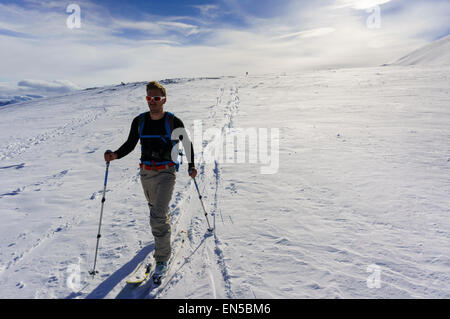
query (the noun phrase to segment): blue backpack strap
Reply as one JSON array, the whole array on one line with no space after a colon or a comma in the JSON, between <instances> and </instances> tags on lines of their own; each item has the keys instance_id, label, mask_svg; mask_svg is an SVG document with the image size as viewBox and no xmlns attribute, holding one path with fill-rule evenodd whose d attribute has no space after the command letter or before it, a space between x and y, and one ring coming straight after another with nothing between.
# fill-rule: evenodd
<instances>
[{"instance_id":1,"label":"blue backpack strap","mask_svg":"<svg viewBox=\"0 0 450 319\"><path fill-rule=\"evenodd\" d=\"M146 112L140 114L138 120L139 136L141 137L143 136L142 133L143 132L145 116Z\"/></svg>"},{"instance_id":2,"label":"blue backpack strap","mask_svg":"<svg viewBox=\"0 0 450 319\"><path fill-rule=\"evenodd\" d=\"M167 135L172 144L173 147L175 145L179 142L176 140L172 140L172 134L174 127L174 119L175 115L174 114L170 112L166 112L165 128L166 128ZM180 163L177 161L175 162L176 166L176 171L178 171Z\"/></svg>"}]
</instances>

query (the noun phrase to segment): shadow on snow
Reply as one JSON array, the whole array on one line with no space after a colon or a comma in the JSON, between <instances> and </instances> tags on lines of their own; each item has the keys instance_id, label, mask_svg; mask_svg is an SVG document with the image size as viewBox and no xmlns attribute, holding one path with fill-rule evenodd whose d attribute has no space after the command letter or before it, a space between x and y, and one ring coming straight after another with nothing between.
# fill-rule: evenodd
<instances>
[{"instance_id":1,"label":"shadow on snow","mask_svg":"<svg viewBox=\"0 0 450 319\"><path fill-rule=\"evenodd\" d=\"M139 253L128 262L102 282L93 290L86 296L86 299L98 299L106 297L114 288L118 284L124 280L137 266L140 263L154 250L154 244L153 242L140 250ZM71 299L77 296L73 293L66 297L66 299Z\"/></svg>"}]
</instances>

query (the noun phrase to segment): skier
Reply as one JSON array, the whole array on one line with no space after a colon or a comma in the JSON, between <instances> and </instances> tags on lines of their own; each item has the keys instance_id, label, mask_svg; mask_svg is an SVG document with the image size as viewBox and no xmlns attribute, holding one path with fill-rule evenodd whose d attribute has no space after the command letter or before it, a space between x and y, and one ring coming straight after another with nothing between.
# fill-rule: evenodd
<instances>
[{"instance_id":1,"label":"skier","mask_svg":"<svg viewBox=\"0 0 450 319\"><path fill-rule=\"evenodd\" d=\"M171 229L169 219L169 204L173 193L178 165L177 161L172 158L174 148L178 157L178 140L182 141L184 149L188 155L188 173L190 177L195 178L197 171L194 164L194 153L192 144L186 133L178 135L178 139L172 139L172 132L177 129L176 133L185 131L183 122L171 113L164 111L164 105L167 101L166 90L160 83L153 81L146 85L147 94L146 98L150 111L136 116L132 122L130 132L127 140L120 148L113 152L107 150L103 156L106 162L122 158L133 151L139 139L141 143L141 152L140 175L142 187L150 209L150 222L151 230L155 240L155 251L154 256L156 265L153 277L157 279L162 277L166 272L171 251Z\"/></svg>"}]
</instances>

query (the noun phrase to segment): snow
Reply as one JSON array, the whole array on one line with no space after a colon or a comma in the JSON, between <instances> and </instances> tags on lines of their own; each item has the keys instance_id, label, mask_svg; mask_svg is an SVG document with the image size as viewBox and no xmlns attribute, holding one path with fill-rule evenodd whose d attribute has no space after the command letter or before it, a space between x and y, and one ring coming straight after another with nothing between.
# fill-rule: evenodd
<instances>
[{"instance_id":1,"label":"snow","mask_svg":"<svg viewBox=\"0 0 450 319\"><path fill-rule=\"evenodd\" d=\"M444 37L412 52L404 56L392 64L395 65L426 65L431 66L450 65L450 34Z\"/></svg>"},{"instance_id":2,"label":"snow","mask_svg":"<svg viewBox=\"0 0 450 319\"><path fill-rule=\"evenodd\" d=\"M127 138L132 118L146 110L144 82L86 90L5 106L0 109L0 244L0 298L377 298L450 298L450 292L450 155L449 68L387 66L383 67L326 70L293 74L165 80L169 100L165 108L180 117L193 135L195 122L201 120L204 134L196 149L199 187L215 233L209 234L198 196L185 164L181 166L170 208L173 233L186 230L187 240L177 251L177 256L164 284L150 294L144 287L134 291L126 287L125 278L154 248L149 225L149 213L138 175L139 146L134 152L110 165L97 267L99 274L94 278L88 275L93 265L105 169L102 153L107 149L117 149ZM213 135L205 133L214 128L225 134L231 128L279 130L279 166L274 174L260 174L267 162L241 163L226 161L222 158L204 161L209 145L214 145ZM378 289L369 284L373 278L378 279Z\"/></svg>"}]
</instances>

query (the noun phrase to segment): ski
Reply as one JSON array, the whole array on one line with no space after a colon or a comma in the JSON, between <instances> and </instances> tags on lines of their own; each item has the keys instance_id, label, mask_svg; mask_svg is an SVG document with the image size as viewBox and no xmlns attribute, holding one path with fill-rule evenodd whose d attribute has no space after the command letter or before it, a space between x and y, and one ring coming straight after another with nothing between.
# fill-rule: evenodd
<instances>
[{"instance_id":1,"label":"ski","mask_svg":"<svg viewBox=\"0 0 450 319\"><path fill-rule=\"evenodd\" d=\"M141 284L149 278L151 278L153 283L156 285L160 285L162 280L165 276L170 268L170 263L171 265L173 259L178 255L179 249L184 242L186 238L186 234L183 229L176 234L173 244L174 246L178 246L175 244L181 240L181 244L177 250L177 254L171 256L166 269L165 272L159 275L154 274L156 263L155 261L151 262L147 261L148 258L141 262L127 278L125 283L136 285Z\"/></svg>"},{"instance_id":2,"label":"ski","mask_svg":"<svg viewBox=\"0 0 450 319\"><path fill-rule=\"evenodd\" d=\"M145 260L139 264L136 268L129 276L125 281L129 284L140 284L145 281L153 270L153 264L151 263L147 263Z\"/></svg>"}]
</instances>

